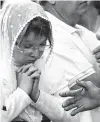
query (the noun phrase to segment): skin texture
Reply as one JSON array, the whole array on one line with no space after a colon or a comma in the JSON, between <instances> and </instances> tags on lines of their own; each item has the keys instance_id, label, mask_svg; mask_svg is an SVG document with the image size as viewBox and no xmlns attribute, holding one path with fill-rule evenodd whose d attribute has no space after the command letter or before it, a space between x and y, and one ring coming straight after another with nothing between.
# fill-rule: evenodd
<instances>
[{"instance_id":1,"label":"skin texture","mask_svg":"<svg viewBox=\"0 0 100 122\"><path fill-rule=\"evenodd\" d=\"M74 1L56 1L55 4L52 5L52 1L51 4L48 2L47 3L44 7L44 9L48 11L55 16L66 23L72 26L76 26L74 25L77 24L81 17L86 11L88 7L88 3L83 1L79 1L78 0Z\"/></svg>"},{"instance_id":2,"label":"skin texture","mask_svg":"<svg viewBox=\"0 0 100 122\"><path fill-rule=\"evenodd\" d=\"M17 41L19 45L18 47L16 46L15 45L14 52L14 60L17 65L21 66L25 64L27 64L33 62L33 63L38 59L40 58L43 53L44 49L44 47L40 52L38 48L38 47L45 46L46 42L46 38L45 36L41 36L41 37L37 35L33 32L31 32L26 36L28 37L23 36L23 33L20 35ZM22 40L24 41L21 41ZM19 43L20 42L22 43Z\"/></svg>"},{"instance_id":3,"label":"skin texture","mask_svg":"<svg viewBox=\"0 0 100 122\"><path fill-rule=\"evenodd\" d=\"M95 49L94 49L93 53L95 56L97 62L100 63L100 46L99 46ZM96 35L98 40L100 41L100 34L99 33ZM100 66L100 65L99 64L99 66Z\"/></svg>"},{"instance_id":4,"label":"skin texture","mask_svg":"<svg viewBox=\"0 0 100 122\"><path fill-rule=\"evenodd\" d=\"M38 88L39 80L41 72L32 64L27 64L29 65L23 65L23 66L19 68L18 73L18 86L22 89L31 97L34 102L36 102L39 96L39 89Z\"/></svg>"},{"instance_id":5,"label":"skin texture","mask_svg":"<svg viewBox=\"0 0 100 122\"><path fill-rule=\"evenodd\" d=\"M77 84L78 85L81 87L83 87L77 90L74 90L66 92L60 93L60 96L64 97L69 96L73 97L71 98L70 99L65 101L62 106L63 106L64 110L66 111L70 110L74 108L74 110L72 110L71 115L74 116L78 113L81 112L88 110L91 110L100 106L100 88L96 87L92 82L88 81L86 82L82 81L78 81Z\"/></svg>"},{"instance_id":6,"label":"skin texture","mask_svg":"<svg viewBox=\"0 0 100 122\"><path fill-rule=\"evenodd\" d=\"M17 40L17 42L14 48L13 54L13 58L16 66L19 67L18 72L17 70L17 75L18 87L19 87L25 91L31 98L34 102L36 102L38 98L40 93L38 87L40 75L41 74L39 70L34 66L34 62L38 59L40 58L44 51L44 49L46 45L46 43L47 37L43 35L38 34L38 35L32 31L30 31L26 36L25 33L27 29L27 26L26 26L19 36Z\"/></svg>"}]
</instances>

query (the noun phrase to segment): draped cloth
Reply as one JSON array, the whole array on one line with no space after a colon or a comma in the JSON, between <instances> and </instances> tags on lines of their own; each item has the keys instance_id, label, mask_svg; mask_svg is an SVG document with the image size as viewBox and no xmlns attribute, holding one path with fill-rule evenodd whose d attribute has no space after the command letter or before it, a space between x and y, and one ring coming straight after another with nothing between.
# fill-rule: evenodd
<instances>
[{"instance_id":1,"label":"draped cloth","mask_svg":"<svg viewBox=\"0 0 100 122\"><path fill-rule=\"evenodd\" d=\"M9 4L5 5L5 7L1 10L0 15L0 86L2 86L3 90L2 96L2 100L6 101L9 96L17 87L16 75L15 72L14 67L12 62L13 58L13 49L16 41L21 32L28 23L33 19L37 17L40 17L48 21L48 19L43 10L41 6L33 2L26 2L28 3L23 3ZM26 118L27 121L37 122L36 121L42 118L41 117L35 110L34 108L29 107L26 109L26 113L32 114L35 114L31 116L37 115L39 116L35 119L32 117L31 120L27 117ZM23 111L21 118L22 117L24 116L25 119L26 114L25 115ZM32 109L32 113L31 111ZM36 112L36 114L34 113Z\"/></svg>"}]
</instances>

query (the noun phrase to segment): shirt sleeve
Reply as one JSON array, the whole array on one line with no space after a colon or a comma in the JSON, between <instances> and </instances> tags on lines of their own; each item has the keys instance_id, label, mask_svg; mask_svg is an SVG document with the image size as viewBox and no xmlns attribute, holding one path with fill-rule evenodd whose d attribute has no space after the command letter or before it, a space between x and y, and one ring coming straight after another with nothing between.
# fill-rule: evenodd
<instances>
[{"instance_id":1,"label":"shirt sleeve","mask_svg":"<svg viewBox=\"0 0 100 122\"><path fill-rule=\"evenodd\" d=\"M42 91L40 91L40 95L37 102L36 103L32 102L31 104L39 111L48 117L51 121L56 122L67 122L68 118L67 119L68 115L66 115L66 113L62 107L62 103L60 103L60 101L54 96Z\"/></svg>"},{"instance_id":2,"label":"shirt sleeve","mask_svg":"<svg viewBox=\"0 0 100 122\"><path fill-rule=\"evenodd\" d=\"M75 85L76 81L79 80L85 79L87 77L93 74L94 72L95 74L95 71L92 64L88 61L87 57L74 45L71 46L73 47L66 49L66 48L68 44L64 43L66 44L58 44L56 50L55 50L53 59L52 64L52 68L57 67L59 67L59 70L56 72L58 72L62 70L65 72L63 72L63 76L66 80L66 84L68 82L69 87L73 87L71 86ZM62 48L63 46L63 50Z\"/></svg>"},{"instance_id":3,"label":"shirt sleeve","mask_svg":"<svg viewBox=\"0 0 100 122\"><path fill-rule=\"evenodd\" d=\"M82 50L86 51L85 50L84 48L81 50L80 47L78 47L76 43L78 43L76 38L74 36L63 29L61 30L62 29L58 29L60 28L53 30L54 36L54 42L55 46L54 44L53 51L54 55L52 59L52 62L51 66L52 65L51 67L55 70L56 69L52 67L57 67L60 71L63 70L63 75L64 73L63 77L65 77L66 81L66 86L68 82L69 87L73 87L71 86L75 85L76 81L79 80L85 79L87 77L93 74L94 72L95 74L95 71L93 67L92 63L90 63L87 57L88 56L83 54ZM81 44L82 48L84 45L82 42ZM87 50L89 49L87 46ZM80 42L82 41L81 39ZM57 73L59 72L58 70ZM62 34L62 36L60 35ZM62 30L62 33L61 32Z\"/></svg>"},{"instance_id":4,"label":"shirt sleeve","mask_svg":"<svg viewBox=\"0 0 100 122\"><path fill-rule=\"evenodd\" d=\"M80 25L77 25L77 29L78 28L82 29L83 33L85 39L83 40L91 51L92 53L93 51L93 50L99 46L100 46L100 42L97 38L95 33L91 31L90 31L84 27Z\"/></svg>"},{"instance_id":5,"label":"shirt sleeve","mask_svg":"<svg viewBox=\"0 0 100 122\"><path fill-rule=\"evenodd\" d=\"M19 115L31 102L31 101L30 97L22 90L23 89L17 88L8 98L6 101L5 105L6 107L6 111L2 113L6 113L7 115L8 120L11 121Z\"/></svg>"}]
</instances>

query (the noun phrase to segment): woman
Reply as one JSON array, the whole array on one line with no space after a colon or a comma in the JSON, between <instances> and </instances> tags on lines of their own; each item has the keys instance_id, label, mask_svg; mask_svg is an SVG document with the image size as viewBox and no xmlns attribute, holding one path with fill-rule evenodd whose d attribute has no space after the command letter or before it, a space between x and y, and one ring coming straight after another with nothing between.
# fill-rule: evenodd
<instances>
[{"instance_id":1,"label":"woman","mask_svg":"<svg viewBox=\"0 0 100 122\"><path fill-rule=\"evenodd\" d=\"M49 22L42 8L37 4L32 2L27 2L29 3L21 4L11 4L2 9L0 21L0 53L1 51L0 58L0 63L1 67L0 74L0 79L2 87L2 104L0 108L2 108L2 121L9 122L19 115L19 117L17 121L23 120L31 122L38 122L42 120L42 117L40 113L31 105L32 101L30 97L35 100L32 102L36 102L36 93L37 93L36 89L36 85L38 86L39 79L40 73L37 68L36 69L33 65L37 59L38 59L42 60L43 56L42 55L44 51L48 52L45 62L45 64L52 50L52 46L51 30ZM51 48L48 48L48 46L51 47ZM19 70L17 69L20 68ZM16 87L18 86L19 88ZM39 94L39 89L38 92ZM31 94L32 91L32 96Z\"/></svg>"}]
</instances>

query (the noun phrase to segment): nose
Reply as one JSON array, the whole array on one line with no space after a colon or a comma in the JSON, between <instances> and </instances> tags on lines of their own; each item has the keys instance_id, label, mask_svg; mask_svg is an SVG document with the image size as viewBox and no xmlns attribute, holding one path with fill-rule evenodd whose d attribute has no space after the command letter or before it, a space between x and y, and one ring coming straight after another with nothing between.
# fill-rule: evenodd
<instances>
[{"instance_id":1,"label":"nose","mask_svg":"<svg viewBox=\"0 0 100 122\"><path fill-rule=\"evenodd\" d=\"M33 57L40 58L39 54L39 50L37 49L33 50L35 51L32 50L31 55Z\"/></svg>"},{"instance_id":2,"label":"nose","mask_svg":"<svg viewBox=\"0 0 100 122\"><path fill-rule=\"evenodd\" d=\"M92 2L91 1L87 1L87 3L89 6Z\"/></svg>"}]
</instances>

